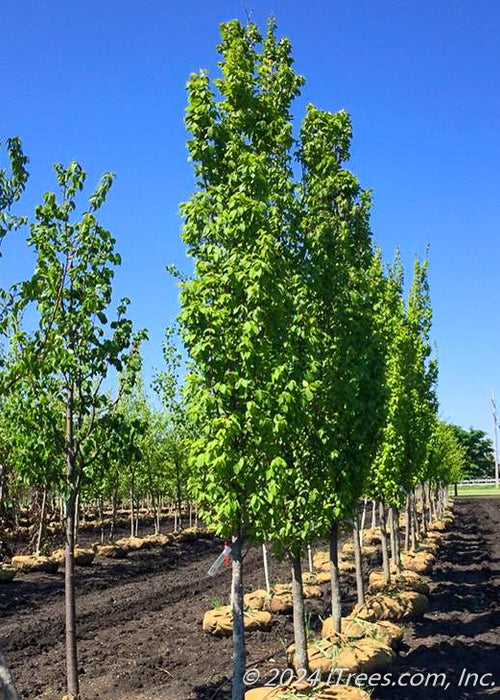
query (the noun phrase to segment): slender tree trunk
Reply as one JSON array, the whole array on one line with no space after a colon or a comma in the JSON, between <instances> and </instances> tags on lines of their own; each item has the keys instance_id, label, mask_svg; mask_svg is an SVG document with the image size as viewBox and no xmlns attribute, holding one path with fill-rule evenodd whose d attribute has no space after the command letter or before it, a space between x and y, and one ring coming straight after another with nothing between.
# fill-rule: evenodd
<instances>
[{"instance_id":1,"label":"slender tree trunk","mask_svg":"<svg viewBox=\"0 0 500 700\"><path fill-rule=\"evenodd\" d=\"M396 568L396 572L399 576L401 573L401 567L400 544L399 515L398 508L392 507L392 520L393 540L394 544L393 557L395 564Z\"/></svg>"},{"instance_id":2,"label":"slender tree trunk","mask_svg":"<svg viewBox=\"0 0 500 700\"><path fill-rule=\"evenodd\" d=\"M373 531L376 527L376 502L374 499L372 502L372 513L371 524L371 528Z\"/></svg>"},{"instance_id":3,"label":"slender tree trunk","mask_svg":"<svg viewBox=\"0 0 500 700\"><path fill-rule=\"evenodd\" d=\"M76 546L78 538L78 527L79 519L80 503L79 494L77 493L75 501L74 512L74 540L75 546Z\"/></svg>"},{"instance_id":4,"label":"slender tree trunk","mask_svg":"<svg viewBox=\"0 0 500 700\"><path fill-rule=\"evenodd\" d=\"M190 501L189 506L189 527L192 528L192 504Z\"/></svg>"},{"instance_id":5,"label":"slender tree trunk","mask_svg":"<svg viewBox=\"0 0 500 700\"><path fill-rule=\"evenodd\" d=\"M418 531L419 527L418 516L416 506L416 497L414 492L411 496L411 518L412 522L411 535L411 544L412 550L416 550L417 543L418 539Z\"/></svg>"},{"instance_id":6,"label":"slender tree trunk","mask_svg":"<svg viewBox=\"0 0 500 700\"><path fill-rule=\"evenodd\" d=\"M232 700L244 700L245 685L244 682L244 676L246 665L246 652L244 626L243 591L242 535L240 527L237 533L232 539L232 545L231 549L232 559L232 582L231 601L233 624L233 666L232 689Z\"/></svg>"},{"instance_id":7,"label":"slender tree trunk","mask_svg":"<svg viewBox=\"0 0 500 700\"><path fill-rule=\"evenodd\" d=\"M152 492L152 502L154 514L154 521L155 535L159 534L160 532L159 506L158 497L154 495L154 492Z\"/></svg>"},{"instance_id":8,"label":"slender tree trunk","mask_svg":"<svg viewBox=\"0 0 500 700\"><path fill-rule=\"evenodd\" d=\"M312 549L310 544L307 545L308 562L309 572L312 573L313 571L313 564Z\"/></svg>"},{"instance_id":9,"label":"slender tree trunk","mask_svg":"<svg viewBox=\"0 0 500 700\"><path fill-rule=\"evenodd\" d=\"M1 700L20 700L15 685L13 678L1 649L0 650L0 696Z\"/></svg>"},{"instance_id":10,"label":"slender tree trunk","mask_svg":"<svg viewBox=\"0 0 500 700\"><path fill-rule=\"evenodd\" d=\"M407 494L406 501L406 514L405 537L405 542L404 546L406 553L409 549L410 543L410 530L411 526L410 522L411 518L410 497L410 494Z\"/></svg>"},{"instance_id":11,"label":"slender tree trunk","mask_svg":"<svg viewBox=\"0 0 500 700\"><path fill-rule=\"evenodd\" d=\"M291 554L292 570L292 586L293 608L293 618L295 649L295 653L297 661L296 671L309 672L308 664L307 641L307 636L305 622L305 612L302 581L302 577L300 553Z\"/></svg>"},{"instance_id":12,"label":"slender tree trunk","mask_svg":"<svg viewBox=\"0 0 500 700\"><path fill-rule=\"evenodd\" d=\"M422 500L422 532L424 536L427 534L427 503L425 486L422 484L421 490Z\"/></svg>"},{"instance_id":13,"label":"slender tree trunk","mask_svg":"<svg viewBox=\"0 0 500 700\"><path fill-rule=\"evenodd\" d=\"M74 551L75 543L75 502L77 497L76 486L77 481L74 448L73 423L73 388L71 387L68 393L66 412L66 474L68 493L66 501L66 540L65 563L65 611L66 645L67 693L70 699L76 699L79 695L76 630L75 573Z\"/></svg>"},{"instance_id":14,"label":"slender tree trunk","mask_svg":"<svg viewBox=\"0 0 500 700\"><path fill-rule=\"evenodd\" d=\"M363 537L365 526L366 516L367 504L367 500L365 497L364 501L361 521L359 537L360 545L362 546L363 541Z\"/></svg>"},{"instance_id":15,"label":"slender tree trunk","mask_svg":"<svg viewBox=\"0 0 500 700\"><path fill-rule=\"evenodd\" d=\"M183 530L182 529L183 525L182 524L182 496L180 476L180 471L179 466L176 461L176 479L177 501L178 519L179 529Z\"/></svg>"},{"instance_id":16,"label":"slender tree trunk","mask_svg":"<svg viewBox=\"0 0 500 700\"><path fill-rule=\"evenodd\" d=\"M99 499L99 508L100 530L100 543L104 543L105 538L104 525L104 510L103 499L101 496Z\"/></svg>"},{"instance_id":17,"label":"slender tree trunk","mask_svg":"<svg viewBox=\"0 0 500 700\"><path fill-rule=\"evenodd\" d=\"M357 508L356 508L353 521L354 526L353 533L354 556L356 571L356 583L358 604L363 604L365 601L362 564L362 554L360 542L360 534L359 530Z\"/></svg>"},{"instance_id":18,"label":"slender tree trunk","mask_svg":"<svg viewBox=\"0 0 500 700\"><path fill-rule=\"evenodd\" d=\"M134 481L132 477L130 488L130 536L134 538L135 522L134 496Z\"/></svg>"},{"instance_id":19,"label":"slender tree trunk","mask_svg":"<svg viewBox=\"0 0 500 700\"><path fill-rule=\"evenodd\" d=\"M5 511L4 501L5 497L5 474L6 472L4 463L0 463L0 520L3 516Z\"/></svg>"},{"instance_id":20,"label":"slender tree trunk","mask_svg":"<svg viewBox=\"0 0 500 700\"><path fill-rule=\"evenodd\" d=\"M391 551L390 555L393 563L395 562L395 549L394 528L393 524L394 516L394 512L392 507L388 507L388 521L386 526L389 531L389 535Z\"/></svg>"},{"instance_id":21,"label":"slender tree trunk","mask_svg":"<svg viewBox=\"0 0 500 700\"><path fill-rule=\"evenodd\" d=\"M116 487L113 491L112 504L112 520L110 530L110 541L113 540L116 527L117 500L117 492Z\"/></svg>"},{"instance_id":22,"label":"slender tree trunk","mask_svg":"<svg viewBox=\"0 0 500 700\"><path fill-rule=\"evenodd\" d=\"M47 496L47 487L45 484L43 490L42 501L40 519L36 545L36 554L39 555L45 531L46 514Z\"/></svg>"},{"instance_id":23,"label":"slender tree trunk","mask_svg":"<svg viewBox=\"0 0 500 700\"><path fill-rule=\"evenodd\" d=\"M269 594L271 590L269 574L268 559L268 555L267 548L265 542L262 545L263 556L263 560L265 579L267 593Z\"/></svg>"},{"instance_id":24,"label":"slender tree trunk","mask_svg":"<svg viewBox=\"0 0 500 700\"><path fill-rule=\"evenodd\" d=\"M385 503L381 499L379 508L380 522L380 528L381 542L383 565L384 579L386 584L389 584L391 579L390 572L390 567L386 525L386 514Z\"/></svg>"},{"instance_id":25,"label":"slender tree trunk","mask_svg":"<svg viewBox=\"0 0 500 700\"><path fill-rule=\"evenodd\" d=\"M330 562L331 590L332 628L334 632L341 633L341 598L340 583L338 561L338 524L335 520L331 527L329 549L330 547Z\"/></svg>"}]
</instances>

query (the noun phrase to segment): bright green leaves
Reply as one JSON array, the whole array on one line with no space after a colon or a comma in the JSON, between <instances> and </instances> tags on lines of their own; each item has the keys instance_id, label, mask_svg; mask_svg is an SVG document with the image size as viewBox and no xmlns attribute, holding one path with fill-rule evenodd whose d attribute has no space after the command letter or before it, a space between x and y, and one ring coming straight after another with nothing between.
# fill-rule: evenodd
<instances>
[{"instance_id":1,"label":"bright green leaves","mask_svg":"<svg viewBox=\"0 0 500 700\"><path fill-rule=\"evenodd\" d=\"M15 229L25 222L24 218L15 216L10 213L11 206L19 200L25 188L29 175L27 169L29 161L28 157L23 152L21 140L17 137L7 139L6 143L7 147L7 153L10 169L10 177L4 167L0 168L0 242L9 229Z\"/></svg>"},{"instance_id":2,"label":"bright green leaves","mask_svg":"<svg viewBox=\"0 0 500 700\"><path fill-rule=\"evenodd\" d=\"M191 136L188 147L200 188L182 208L184 219L183 238L194 260L194 277L181 285L181 319L183 339L196 371L187 382L188 412L195 425L197 438L190 443L194 485L206 519L220 531L229 534L241 519L253 537L263 533L258 516L274 486L265 482L265 468L283 448L294 393L286 388L292 367L286 359L290 354L290 329L294 327L294 267L288 251L298 208L291 171L291 127L289 107L303 80L292 71L289 43L276 41L272 24L263 42L254 24L244 27L234 20L221 26L222 41L219 47L222 77L215 81L215 91L205 73L189 77L186 126Z\"/></svg>"},{"instance_id":3,"label":"bright green leaves","mask_svg":"<svg viewBox=\"0 0 500 700\"><path fill-rule=\"evenodd\" d=\"M61 462L71 459L72 467L68 475L72 490L84 481L84 476L98 457L105 437L116 424L109 419L117 403L100 389L113 368L123 374L120 392L128 390L135 374L140 370L139 344L145 336L144 330L134 335L131 321L125 316L129 300L120 301L115 319L109 322L108 308L111 301L114 267L121 260L114 250L115 241L109 232L99 224L94 213L104 202L112 182L112 176L106 173L89 199L89 210L76 220L77 197L84 187L86 174L78 163L73 162L66 168L58 163L55 168L60 191L58 196L48 192L35 213L36 221L32 224L28 241L36 256L35 272L32 278L20 287L20 307L35 306L38 314L38 327L31 337L22 332L13 338L13 350L22 377L31 378L22 384L25 399L30 403L53 405L59 407L53 417L40 423L39 430L49 436L55 432L60 436L58 440L51 439L59 451ZM28 420L35 421L41 414L34 411Z\"/></svg>"}]
</instances>

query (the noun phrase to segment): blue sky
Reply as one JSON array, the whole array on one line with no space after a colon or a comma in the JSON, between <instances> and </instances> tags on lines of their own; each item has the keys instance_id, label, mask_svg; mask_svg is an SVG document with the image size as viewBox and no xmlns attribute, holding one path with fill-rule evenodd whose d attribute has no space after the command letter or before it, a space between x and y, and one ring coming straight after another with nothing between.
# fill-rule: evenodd
<instances>
[{"instance_id":1,"label":"blue sky","mask_svg":"<svg viewBox=\"0 0 500 700\"><path fill-rule=\"evenodd\" d=\"M269 12L277 17L279 33L291 38L296 68L308 80L293 110L298 125L308 102L332 111L343 107L351 113L354 130L352 169L375 195L372 222L375 239L389 259L398 244L409 272L416 253L422 255L430 243L430 280L440 367L439 396L443 418L491 432L490 393L495 387L500 396L498 294L499 240L500 93L497 86L500 63L500 4L491 0L420 0L294 1L246 0L253 19L263 27ZM137 325L149 328L151 338L144 351L146 380L160 363L163 329L177 314L177 288L164 269L169 262L189 270L180 236L179 203L189 197L194 181L186 157L183 112L186 100L185 83L190 72L202 67L217 75L218 23L233 17L246 18L240 1L169 3L156 0L87 0L78 3L59 0L3 0L0 51L0 139L20 134L31 161L31 178L22 209L29 214L45 190L55 188L51 164L78 159L88 171L88 184L96 183L101 172L109 169L118 175L101 218L114 234L124 261L116 276L116 294L132 298L131 313ZM19 234L5 243L0 269L2 286L29 274L32 262Z\"/></svg>"}]
</instances>

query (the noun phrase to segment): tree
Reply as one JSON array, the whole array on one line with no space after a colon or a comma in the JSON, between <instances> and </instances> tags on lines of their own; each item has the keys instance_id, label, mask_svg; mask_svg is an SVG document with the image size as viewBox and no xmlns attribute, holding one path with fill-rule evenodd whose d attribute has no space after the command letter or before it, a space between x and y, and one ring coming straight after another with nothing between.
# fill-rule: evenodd
<instances>
[{"instance_id":1,"label":"tree","mask_svg":"<svg viewBox=\"0 0 500 700\"><path fill-rule=\"evenodd\" d=\"M469 478L474 479L494 477L494 456L492 440L488 437L484 431L471 427L467 430L460 426L456 425L451 425L452 429L456 438L465 450L465 463L462 478Z\"/></svg>"},{"instance_id":2,"label":"tree","mask_svg":"<svg viewBox=\"0 0 500 700\"><path fill-rule=\"evenodd\" d=\"M0 245L7 232L21 224L22 220L12 215L10 210L14 203L18 201L24 189L29 176L27 170L28 158L23 152L21 140L17 137L7 139L7 153L10 169L10 178L5 168L0 168ZM0 648L0 691L5 700L17 700L18 697L14 682ZM0 313L0 334L4 334L10 323L9 315L3 309ZM3 486L5 482L5 474L3 461L0 465L0 489L3 495ZM7 297L5 291L0 289L0 303L4 304ZM3 395L4 383L4 377L0 375L0 390ZM0 355L0 370L3 369L3 355Z\"/></svg>"},{"instance_id":3,"label":"tree","mask_svg":"<svg viewBox=\"0 0 500 700\"><path fill-rule=\"evenodd\" d=\"M187 446L189 427L189 418L186 408L186 404L179 378L179 372L182 362L181 355L174 343L175 327L166 329L163 347L164 369L155 373L152 386L162 403L162 414L156 417L156 426L162 437L151 449L152 464L156 464L160 471L167 480L172 495L177 507L177 523L182 529L182 501L187 489L189 478L189 467L187 455Z\"/></svg>"},{"instance_id":4,"label":"tree","mask_svg":"<svg viewBox=\"0 0 500 700\"><path fill-rule=\"evenodd\" d=\"M289 41L275 39L275 26L271 21L264 41L253 23L244 27L234 20L221 25L222 44L218 47L222 77L215 81L220 99L216 97L205 72L189 76L186 126L191 135L188 147L197 180L195 194L181 207L184 218L183 238L194 261L194 277L181 283L181 311L182 337L192 362L187 380L188 411L196 432L189 448L193 473L192 485L204 520L221 535L232 538L233 578L233 646L234 650L233 699L240 700L244 692L245 647L243 626L242 545L245 537L259 541L254 518L261 506L257 494L266 487L266 464L274 464L275 446L273 415L276 373L281 365L282 345L288 334L283 312L287 283L286 255L282 252L291 238L293 211L289 215L288 152L292 144L289 105L304 81L292 71Z\"/></svg>"},{"instance_id":5,"label":"tree","mask_svg":"<svg viewBox=\"0 0 500 700\"><path fill-rule=\"evenodd\" d=\"M329 537L332 587L332 613L334 629L340 631L340 593L338 559L338 526L340 520L355 517L358 502L365 489L366 478L382 422L383 349L377 323L381 277L379 262L373 251L369 221L370 194L362 189L358 179L343 166L349 157L352 131L349 115L342 110L334 114L309 106L301 128L299 157L303 172L302 193L304 235L307 254L311 307L316 331L312 338L312 352L319 379L312 408L315 434L318 483L322 483L321 533Z\"/></svg>"},{"instance_id":6,"label":"tree","mask_svg":"<svg viewBox=\"0 0 500 700\"><path fill-rule=\"evenodd\" d=\"M75 503L82 484L100 453L99 436L105 428L113 428L111 417L118 401L100 390L112 367L119 372L126 366L132 376L139 363L137 347L145 333L133 334L131 321L125 316L129 300L123 299L118 306L116 320L109 322L106 313L111 301L114 267L120 263L120 257L114 250L115 242L110 233L97 222L96 213L104 202L113 180L112 174L106 173L89 199L89 208L78 221L72 222L72 212L76 209L76 194L84 188L85 174L80 165L74 161L67 169L58 163L55 167L60 191L60 203L53 193L45 193L43 204L36 209L36 222L32 225L28 241L37 256L34 276L21 287L21 295L24 306L34 302L39 316L39 327L31 336L20 331L16 339L17 359L25 373L44 380L56 393L56 398L64 409L58 424L54 428L58 434L57 442L63 446L61 453L65 462L64 495L65 499L66 543L65 578L67 689L69 697L77 699L79 692L76 634L74 555ZM44 345L43 355L38 352L42 337ZM120 389L128 388L125 381Z\"/></svg>"},{"instance_id":7,"label":"tree","mask_svg":"<svg viewBox=\"0 0 500 700\"><path fill-rule=\"evenodd\" d=\"M455 426L450 425L439 419L436 419L433 428L428 453L427 475L428 481L432 489L430 493L432 507L436 514L441 515L443 506L446 499L448 486L461 480L466 458L466 449L461 443L456 434Z\"/></svg>"}]
</instances>

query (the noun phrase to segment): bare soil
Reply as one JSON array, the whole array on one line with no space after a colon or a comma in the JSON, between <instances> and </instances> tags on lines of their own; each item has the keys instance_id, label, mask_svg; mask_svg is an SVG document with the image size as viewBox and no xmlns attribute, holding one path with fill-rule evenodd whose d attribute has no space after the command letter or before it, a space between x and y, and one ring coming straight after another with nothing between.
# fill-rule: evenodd
<instances>
[{"instance_id":1,"label":"bare soil","mask_svg":"<svg viewBox=\"0 0 500 700\"><path fill-rule=\"evenodd\" d=\"M82 699L89 700L217 700L230 697L231 639L213 638L202 632L201 623L205 611L219 602L228 603L231 571L225 570L212 579L205 574L222 547L220 540L201 540L193 543L136 552L123 561L97 559L91 567L77 569L77 609ZM407 626L403 650L391 669L395 676L408 672L446 671L451 688L377 688L373 697L378 699L491 698L500 688L458 688L456 684L463 667L480 674L496 673L500 665L500 611L498 586L500 575L500 499L463 499L458 502L456 528L449 536L432 576L431 610L422 621ZM11 584L0 586L0 643L10 663L23 700L60 700L64 692L64 642L63 573L52 576L37 574L24 575ZM248 665L258 667L263 678L274 667L286 668L285 648L293 639L291 615L274 615L271 631L248 633ZM265 587L260 549L249 549L245 559L245 590ZM316 628L330 609L327 588L323 600L307 601L311 627ZM344 611L349 611L355 603L354 579L348 575L342 582ZM290 581L289 565L271 560L272 582ZM489 681L500 681L500 673Z\"/></svg>"}]
</instances>

